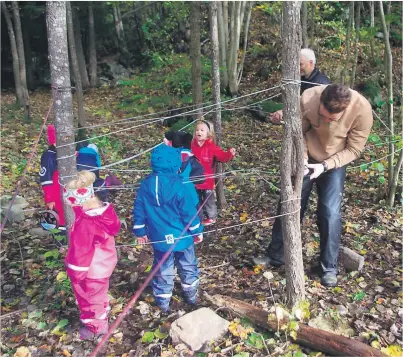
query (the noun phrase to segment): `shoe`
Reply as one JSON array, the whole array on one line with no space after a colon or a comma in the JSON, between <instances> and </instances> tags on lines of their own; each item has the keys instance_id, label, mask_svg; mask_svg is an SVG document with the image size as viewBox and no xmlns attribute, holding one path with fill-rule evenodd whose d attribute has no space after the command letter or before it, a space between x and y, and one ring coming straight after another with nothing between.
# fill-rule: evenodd
<instances>
[{"instance_id":1,"label":"shoe","mask_svg":"<svg viewBox=\"0 0 403 357\"><path fill-rule=\"evenodd\" d=\"M321 284L324 286L329 287L333 287L337 285L338 280L336 274L331 272L327 272L322 276L321 280Z\"/></svg>"},{"instance_id":2,"label":"shoe","mask_svg":"<svg viewBox=\"0 0 403 357\"><path fill-rule=\"evenodd\" d=\"M216 219L213 219L210 218L203 220L202 223L204 226L208 226L216 223Z\"/></svg>"},{"instance_id":3,"label":"shoe","mask_svg":"<svg viewBox=\"0 0 403 357\"><path fill-rule=\"evenodd\" d=\"M253 257L252 259L252 263L253 261L254 265L261 265L263 266L270 265L274 267L279 267L283 265L284 265L284 263L278 262L267 256L262 256L264 257Z\"/></svg>"},{"instance_id":4,"label":"shoe","mask_svg":"<svg viewBox=\"0 0 403 357\"><path fill-rule=\"evenodd\" d=\"M104 329L103 330L96 333L95 333L90 330L85 326L84 326L79 329L80 339L83 340L88 340L93 339L106 334L108 332L108 328Z\"/></svg>"}]
</instances>

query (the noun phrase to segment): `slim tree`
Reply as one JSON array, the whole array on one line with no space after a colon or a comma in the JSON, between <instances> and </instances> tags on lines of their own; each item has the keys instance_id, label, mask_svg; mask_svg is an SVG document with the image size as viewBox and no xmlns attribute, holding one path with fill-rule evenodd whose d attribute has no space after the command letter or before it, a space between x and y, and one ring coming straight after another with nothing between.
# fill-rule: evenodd
<instances>
[{"instance_id":1,"label":"slim tree","mask_svg":"<svg viewBox=\"0 0 403 357\"><path fill-rule=\"evenodd\" d=\"M201 55L200 32L200 21L201 13L200 2L196 1L192 1L190 5L190 20L192 24L190 36L190 50L191 62L192 84L192 92L193 104L194 108L200 108L203 101L202 85L201 72ZM202 113L202 109L197 111L195 117L197 118L201 117Z\"/></svg>"},{"instance_id":2,"label":"slim tree","mask_svg":"<svg viewBox=\"0 0 403 357\"><path fill-rule=\"evenodd\" d=\"M341 79L341 83L344 85L347 81L348 69L350 63L351 51L351 38L352 30L354 19L354 1L351 1L349 5L347 30L346 33L346 57L344 67L342 73Z\"/></svg>"},{"instance_id":3,"label":"slim tree","mask_svg":"<svg viewBox=\"0 0 403 357\"><path fill-rule=\"evenodd\" d=\"M90 82L92 87L98 86L97 85L98 81L97 72L97 57L96 50L95 29L93 9L93 5L92 2L89 2L88 9L89 31L89 54Z\"/></svg>"},{"instance_id":4,"label":"slim tree","mask_svg":"<svg viewBox=\"0 0 403 357\"><path fill-rule=\"evenodd\" d=\"M22 106L24 105L24 96L22 87L21 82L20 74L19 59L16 42L14 28L11 20L10 15L5 2L3 0L1 3L1 8L6 21L8 31L10 40L10 44L12 57L12 61L14 78L16 93L17 102Z\"/></svg>"},{"instance_id":5,"label":"slim tree","mask_svg":"<svg viewBox=\"0 0 403 357\"><path fill-rule=\"evenodd\" d=\"M75 84L77 97L78 111L78 122L81 127L86 126L86 120L84 108L84 98L83 93L82 84L77 55L74 35L72 11L70 2L66 2L67 14L67 27L68 39L72 69L74 74Z\"/></svg>"},{"instance_id":6,"label":"slim tree","mask_svg":"<svg viewBox=\"0 0 403 357\"><path fill-rule=\"evenodd\" d=\"M71 6L72 10L73 22L74 35L75 39L76 50L79 67L81 78L83 88L89 88L90 84L87 70L85 57L82 44L81 28L77 9L73 6Z\"/></svg>"},{"instance_id":7,"label":"slim tree","mask_svg":"<svg viewBox=\"0 0 403 357\"><path fill-rule=\"evenodd\" d=\"M282 217L282 226L284 241L284 252L286 276L287 303L292 307L305 298L304 277L300 224L300 215L299 211L303 174L303 164L304 158L303 139L300 115L299 96L300 89L298 83L300 76L299 61L300 39L299 33L300 19L300 1L284 1L283 7L282 40L283 44L282 57L282 68L283 78L290 78L296 81L286 85L283 92L284 98L284 119L285 123L281 151L281 213L286 215Z\"/></svg>"},{"instance_id":8,"label":"slim tree","mask_svg":"<svg viewBox=\"0 0 403 357\"><path fill-rule=\"evenodd\" d=\"M353 65L352 74L351 72L350 87L352 88L354 87L356 72L358 57L358 53L360 34L360 27L361 15L360 17L362 2L357 0L356 4L356 8L355 13L356 13L355 20L355 52Z\"/></svg>"},{"instance_id":9,"label":"slim tree","mask_svg":"<svg viewBox=\"0 0 403 357\"><path fill-rule=\"evenodd\" d=\"M211 43L211 57L212 69L213 89L213 99L216 110L214 114L214 127L216 134L217 145L221 144L222 127L221 120L221 113L220 82L219 59L219 48L218 25L218 6L221 6L215 1L211 1L209 9L210 35ZM222 208L226 206L226 201L224 193L224 187L221 174L223 172L221 163L217 163L216 171L218 178L216 179L217 183L216 189L218 206Z\"/></svg>"},{"instance_id":10,"label":"slim tree","mask_svg":"<svg viewBox=\"0 0 403 357\"><path fill-rule=\"evenodd\" d=\"M20 19L19 6L17 1L12 1L12 8L14 24L16 42L19 61L19 71L24 101L25 120L30 120L30 109L28 88L27 81L25 59L25 54L23 40L22 30L21 23Z\"/></svg>"},{"instance_id":11,"label":"slim tree","mask_svg":"<svg viewBox=\"0 0 403 357\"><path fill-rule=\"evenodd\" d=\"M307 49L309 41L308 40L308 32L307 28L308 18L308 3L307 1L303 1L302 4L301 19L301 23L302 43L302 47Z\"/></svg>"},{"instance_id":12,"label":"slim tree","mask_svg":"<svg viewBox=\"0 0 403 357\"><path fill-rule=\"evenodd\" d=\"M57 149L58 169L60 176L61 184L64 185L68 180L67 176L76 175L76 161L74 141L73 108L69 67L66 14L66 2L62 1L48 1L46 18L47 25L49 56L54 104L54 120L57 136ZM66 203L64 206L67 226L70 227L74 219L70 208Z\"/></svg>"}]
</instances>

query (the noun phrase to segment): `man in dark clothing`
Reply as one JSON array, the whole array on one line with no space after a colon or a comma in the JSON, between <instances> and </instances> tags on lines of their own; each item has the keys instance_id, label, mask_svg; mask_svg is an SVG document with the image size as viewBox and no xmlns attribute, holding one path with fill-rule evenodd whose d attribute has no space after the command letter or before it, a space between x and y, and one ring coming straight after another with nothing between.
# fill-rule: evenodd
<instances>
[{"instance_id":1,"label":"man in dark clothing","mask_svg":"<svg viewBox=\"0 0 403 357\"><path fill-rule=\"evenodd\" d=\"M322 84L324 85L332 83L328 77L324 74L319 71L315 66L316 60L314 52L311 49L305 48L301 50L300 57L301 86L300 91L301 95L305 90L313 87L318 84ZM282 120L282 109L273 113L269 114L269 119L272 124L280 124Z\"/></svg>"}]
</instances>

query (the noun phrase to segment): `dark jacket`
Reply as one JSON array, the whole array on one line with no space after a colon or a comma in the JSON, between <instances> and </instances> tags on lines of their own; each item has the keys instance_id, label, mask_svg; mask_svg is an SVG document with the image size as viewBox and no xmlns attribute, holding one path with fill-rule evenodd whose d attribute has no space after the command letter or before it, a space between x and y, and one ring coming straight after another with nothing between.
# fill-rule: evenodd
<instances>
[{"instance_id":1,"label":"dark jacket","mask_svg":"<svg viewBox=\"0 0 403 357\"><path fill-rule=\"evenodd\" d=\"M318 84L324 84L322 85L330 84L332 83L330 79L324 74L322 73L315 67L314 69L308 78L304 76L301 77L301 89L300 87L301 94L307 89L314 87ZM304 83L306 82L311 82L309 83Z\"/></svg>"}]
</instances>

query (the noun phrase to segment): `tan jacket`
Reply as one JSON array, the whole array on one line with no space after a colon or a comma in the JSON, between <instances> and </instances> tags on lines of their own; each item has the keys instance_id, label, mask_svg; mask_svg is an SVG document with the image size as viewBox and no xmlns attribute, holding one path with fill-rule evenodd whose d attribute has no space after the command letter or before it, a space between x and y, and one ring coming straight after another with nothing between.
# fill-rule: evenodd
<instances>
[{"instance_id":1,"label":"tan jacket","mask_svg":"<svg viewBox=\"0 0 403 357\"><path fill-rule=\"evenodd\" d=\"M319 114L320 95L327 86L319 86L305 90L300 99L302 122L302 128L304 137L305 151L305 159L309 157L319 162L325 161L329 169L341 167L358 158L363 150L371 129L373 122L372 109L370 103L360 94L356 91L352 90L352 97L350 103L338 121L325 123L323 119Z\"/></svg>"}]
</instances>

